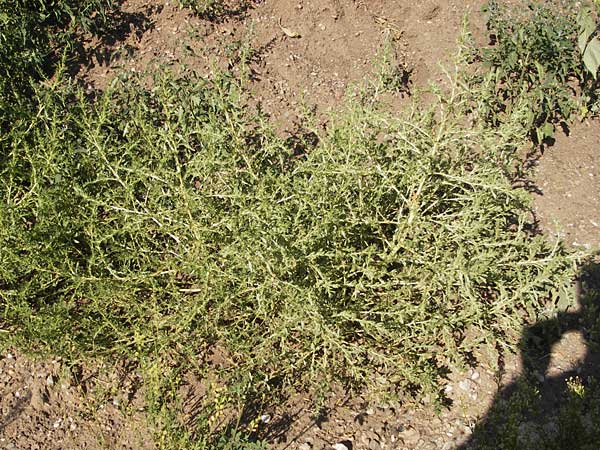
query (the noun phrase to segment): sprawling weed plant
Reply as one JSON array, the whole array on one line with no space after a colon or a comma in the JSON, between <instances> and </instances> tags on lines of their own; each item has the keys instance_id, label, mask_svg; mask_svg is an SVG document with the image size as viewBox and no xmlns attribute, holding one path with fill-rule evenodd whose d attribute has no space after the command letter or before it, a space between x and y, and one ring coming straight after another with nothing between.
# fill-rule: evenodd
<instances>
[{"instance_id":1,"label":"sprawling weed plant","mask_svg":"<svg viewBox=\"0 0 600 450\"><path fill-rule=\"evenodd\" d=\"M441 373L487 340L509 344L524 320L534 320L568 286L573 273L573 260L560 246L535 235L526 193L514 189L508 176L516 147L525 143L532 122L526 98L515 107L506 92L504 108L481 95L482 110L505 114L505 120L490 123L487 115L476 116L473 127L464 126L465 105L472 105L473 93L460 85L431 110L416 107L395 117L368 101L352 101L326 131L314 130L314 145L292 147L270 130L265 120L244 106L243 93L226 74L209 81L189 75L177 78L164 72L149 83L136 78L118 80L92 100L61 74L41 85L23 77L24 91L5 81L1 92L29 106L0 114L6 131L0 137L0 325L5 343L77 357L122 355L142 361L149 379L172 370L183 360L190 364L212 347L229 356L219 380L237 386L238 399L251 392L288 386L314 386L339 381L354 385L376 380L379 385L412 393L437 391ZM29 54L4 27L0 36L12 44L0 60L4 71L20 53ZM36 75L54 41L30 44L36 51L26 73ZM153 407L161 415L163 428L175 429L178 418L156 401ZM39 25L42 16L33 16L31 30ZM172 388L160 391L176 402ZM514 74L498 79L513 83ZM8 24L13 18L4 14L0 18Z\"/></svg>"},{"instance_id":2,"label":"sprawling weed plant","mask_svg":"<svg viewBox=\"0 0 600 450\"><path fill-rule=\"evenodd\" d=\"M570 263L560 248L530 234L526 195L512 188L498 165L473 150L475 136L456 125L458 118L415 112L398 120L356 106L308 151L298 157L270 132L249 120L226 79L214 81L158 78L152 91L132 81L112 87L91 105L79 91L66 92L59 87L38 91L40 108L3 138L4 155L0 174L1 216L0 278L3 325L21 345L44 344L63 352L146 354L183 345L191 354L218 342L236 357L236 372L254 372L257 379L311 380L326 379L364 380L376 372L405 386L434 388L438 369L455 362L483 340L503 337L507 330L517 329L523 311L534 316L552 288L568 280ZM478 339L464 340L466 332L476 330Z\"/></svg>"}]
</instances>

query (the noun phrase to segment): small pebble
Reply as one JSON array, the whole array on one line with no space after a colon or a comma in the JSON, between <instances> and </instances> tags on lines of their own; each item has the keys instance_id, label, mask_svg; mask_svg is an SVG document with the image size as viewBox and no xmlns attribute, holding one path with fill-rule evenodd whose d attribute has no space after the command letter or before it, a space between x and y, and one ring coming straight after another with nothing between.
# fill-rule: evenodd
<instances>
[{"instance_id":1,"label":"small pebble","mask_svg":"<svg viewBox=\"0 0 600 450\"><path fill-rule=\"evenodd\" d=\"M400 433L400 436L406 444L413 444L419 440L420 438L420 432L417 430L413 428L409 428Z\"/></svg>"},{"instance_id":2,"label":"small pebble","mask_svg":"<svg viewBox=\"0 0 600 450\"><path fill-rule=\"evenodd\" d=\"M545 376L539 373L540 372L535 372L535 374L534 374L537 380L541 383L543 383L545 380Z\"/></svg>"},{"instance_id":3,"label":"small pebble","mask_svg":"<svg viewBox=\"0 0 600 450\"><path fill-rule=\"evenodd\" d=\"M464 391L469 391L471 387L471 383L469 379L467 379L460 381L458 384L459 388Z\"/></svg>"},{"instance_id":4,"label":"small pebble","mask_svg":"<svg viewBox=\"0 0 600 450\"><path fill-rule=\"evenodd\" d=\"M337 443L332 446L333 450L349 450L349 448L343 443Z\"/></svg>"}]
</instances>

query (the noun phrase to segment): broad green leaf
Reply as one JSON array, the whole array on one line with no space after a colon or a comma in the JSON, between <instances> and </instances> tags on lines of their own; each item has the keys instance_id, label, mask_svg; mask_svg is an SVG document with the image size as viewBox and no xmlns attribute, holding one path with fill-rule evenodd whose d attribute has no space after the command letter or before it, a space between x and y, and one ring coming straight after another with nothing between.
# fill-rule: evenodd
<instances>
[{"instance_id":1,"label":"broad green leaf","mask_svg":"<svg viewBox=\"0 0 600 450\"><path fill-rule=\"evenodd\" d=\"M598 69L600 66L600 40L595 36L588 44L585 51L583 55L583 60L586 67L591 73L596 80Z\"/></svg>"},{"instance_id":2,"label":"broad green leaf","mask_svg":"<svg viewBox=\"0 0 600 450\"><path fill-rule=\"evenodd\" d=\"M553 124L548 122L547 122L542 126L542 131L544 138L550 138L554 136L555 129Z\"/></svg>"},{"instance_id":3,"label":"broad green leaf","mask_svg":"<svg viewBox=\"0 0 600 450\"><path fill-rule=\"evenodd\" d=\"M578 22L580 29L580 33L578 39L578 44L580 51L582 54L585 52L587 44L591 35L592 35L596 28L596 23L592 17L591 12L589 8L584 8L580 13L578 18Z\"/></svg>"}]
</instances>

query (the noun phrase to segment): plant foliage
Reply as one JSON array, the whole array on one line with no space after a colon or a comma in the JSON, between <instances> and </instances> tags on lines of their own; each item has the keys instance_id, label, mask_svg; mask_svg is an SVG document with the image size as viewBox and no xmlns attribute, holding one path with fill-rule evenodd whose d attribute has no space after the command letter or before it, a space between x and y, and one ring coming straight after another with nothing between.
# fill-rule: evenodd
<instances>
[{"instance_id":1,"label":"plant foliage","mask_svg":"<svg viewBox=\"0 0 600 450\"><path fill-rule=\"evenodd\" d=\"M52 75L56 63L61 55L70 51L78 35L85 32L98 32L110 21L109 14L113 7L113 0L69 0L65 1L45 0L0 0L0 109L4 111L0 117L0 127L5 126L9 121L18 119L19 107L24 97L31 95L30 83L32 79L39 80Z\"/></svg>"},{"instance_id":2,"label":"plant foliage","mask_svg":"<svg viewBox=\"0 0 600 450\"><path fill-rule=\"evenodd\" d=\"M526 124L536 142L540 143L554 136L555 124L569 121L574 113L581 111L596 110L597 84L589 80L577 42L579 31L577 8L572 2L523 2L523 8L511 8L494 0L488 3L485 9L487 13L487 25L493 46L474 51L486 69L479 75L492 80L493 89L484 105L480 104L482 112L491 124L496 125L511 115L511 109L523 100L530 104L530 111L526 118ZM589 56L583 56L587 62Z\"/></svg>"},{"instance_id":3,"label":"plant foliage","mask_svg":"<svg viewBox=\"0 0 600 450\"><path fill-rule=\"evenodd\" d=\"M582 8L578 17L579 30L578 45L586 68L595 80L597 77L597 73L600 66L600 41L597 35L598 28L598 24L594 18L591 8Z\"/></svg>"},{"instance_id":4,"label":"plant foliage","mask_svg":"<svg viewBox=\"0 0 600 450\"><path fill-rule=\"evenodd\" d=\"M396 116L377 108L374 101L354 100L326 131L313 130L311 142L285 142L245 103L242 91L227 74L208 80L189 75L158 74L151 82L137 78L118 80L92 99L60 73L52 75L52 60L79 29L93 26L86 18L110 4L105 2L15 3L0 1L0 59L3 132L0 139L0 319L6 343L73 356L123 355L148 363L156 372L157 362L189 362L216 347L231 357L221 379L247 392L286 386L316 386L338 380L354 386L375 380L389 389L436 392L446 367L459 364L483 341L514 343L512 336L525 321L532 321L567 289L574 272L574 261L561 246L536 235L525 192L514 189L509 178L515 149L526 142L526 133L566 116L574 107L565 83L581 72L572 63L579 53L571 37L576 27L570 17L549 25L556 18L540 8L533 22L507 22L493 10L489 25L498 35L498 47L481 55L495 70L477 86L496 86L500 101L480 94L481 112L471 128L464 125L465 106L473 93L460 90L449 98L441 94L435 109L414 108ZM176 417L168 415L163 427L178 429ZM245 442L235 429L221 436ZM539 105L530 112L531 99L540 97ZM62 30L62 37L50 38L52 30ZM45 72L55 77L39 84ZM532 43L527 30L540 34ZM206 446L219 441L207 435Z\"/></svg>"},{"instance_id":5,"label":"plant foliage","mask_svg":"<svg viewBox=\"0 0 600 450\"><path fill-rule=\"evenodd\" d=\"M269 132L250 123L226 79L212 83L164 78L150 92L134 82L114 87L91 105L78 91L40 90L38 101L43 107L3 140L7 153L0 168L1 213L0 294L4 325L23 343L50 343L62 351L146 353L182 343L196 351L218 341L240 362L236 369L289 380L331 378L360 381L377 371L402 385L434 387L437 371L474 348L479 340L464 340L466 331L476 329L481 339L501 338L508 329L517 329L522 311L534 315L552 287L564 280L570 264L559 247L551 247L528 232L526 195L513 189L496 162L473 151L473 135L457 126L454 117L440 122L428 113L416 113L397 121L360 108L352 110L301 158Z\"/></svg>"}]
</instances>

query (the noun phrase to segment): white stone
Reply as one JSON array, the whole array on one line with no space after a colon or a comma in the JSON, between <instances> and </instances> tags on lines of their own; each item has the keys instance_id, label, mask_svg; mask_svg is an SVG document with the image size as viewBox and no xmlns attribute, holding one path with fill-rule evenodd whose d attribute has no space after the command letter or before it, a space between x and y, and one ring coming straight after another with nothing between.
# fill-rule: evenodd
<instances>
[{"instance_id":1,"label":"white stone","mask_svg":"<svg viewBox=\"0 0 600 450\"><path fill-rule=\"evenodd\" d=\"M461 390L468 392L471 388L471 381L468 379L466 379L459 382L458 385Z\"/></svg>"},{"instance_id":2,"label":"white stone","mask_svg":"<svg viewBox=\"0 0 600 450\"><path fill-rule=\"evenodd\" d=\"M332 448L334 449L332 450L349 450L347 446L345 444L341 443L336 443L338 444L334 444Z\"/></svg>"}]
</instances>

